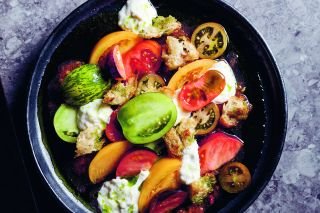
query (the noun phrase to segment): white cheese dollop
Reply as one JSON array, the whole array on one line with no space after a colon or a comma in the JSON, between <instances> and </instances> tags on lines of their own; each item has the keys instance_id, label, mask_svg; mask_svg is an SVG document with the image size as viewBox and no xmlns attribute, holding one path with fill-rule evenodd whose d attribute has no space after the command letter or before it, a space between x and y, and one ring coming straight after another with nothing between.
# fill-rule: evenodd
<instances>
[{"instance_id":1,"label":"white cheese dollop","mask_svg":"<svg viewBox=\"0 0 320 213\"><path fill-rule=\"evenodd\" d=\"M81 106L78 112L77 116L77 120L78 128L83 131L84 130L90 127L95 127L101 130L105 129L105 125L109 122L111 113L113 112L112 108L108 105L102 103L102 99L97 99L85 105Z\"/></svg>"},{"instance_id":2,"label":"white cheese dollop","mask_svg":"<svg viewBox=\"0 0 320 213\"><path fill-rule=\"evenodd\" d=\"M109 181L104 182L98 194L98 203L100 208L103 213L115 212L120 213L138 213L138 200L140 195L139 188L142 183L149 175L149 171L141 171L138 177L137 182L133 185L127 180L118 177Z\"/></svg>"},{"instance_id":3,"label":"white cheese dollop","mask_svg":"<svg viewBox=\"0 0 320 213\"><path fill-rule=\"evenodd\" d=\"M177 111L177 117L176 121L174 125L175 126L181 122L184 118L189 118L191 116L191 112L190 112L183 110L183 108L179 105L178 100L178 96L181 90L182 89L177 89L179 90L176 90L173 97L172 96L172 100L176 107Z\"/></svg>"},{"instance_id":4,"label":"white cheese dollop","mask_svg":"<svg viewBox=\"0 0 320 213\"><path fill-rule=\"evenodd\" d=\"M195 181L199 180L201 176L200 173L200 163L198 151L198 146L197 141L195 141L190 145L183 149L182 165L180 171L180 178L184 183L188 185Z\"/></svg>"},{"instance_id":5,"label":"white cheese dollop","mask_svg":"<svg viewBox=\"0 0 320 213\"><path fill-rule=\"evenodd\" d=\"M126 4L122 8L119 12L119 19L118 23L123 29L132 31L133 32L137 34L139 34L144 31L148 31L148 28L152 28L152 22L153 18L157 17L157 11L149 0L128 0Z\"/></svg>"},{"instance_id":6,"label":"white cheese dollop","mask_svg":"<svg viewBox=\"0 0 320 213\"><path fill-rule=\"evenodd\" d=\"M226 84L224 89L212 102L216 104L221 104L229 100L230 97L235 95L236 93L236 86L237 84L235 76L232 69L228 63L228 62L222 59L223 60L220 60L212 66L209 70L216 70L223 74L225 78Z\"/></svg>"}]
</instances>

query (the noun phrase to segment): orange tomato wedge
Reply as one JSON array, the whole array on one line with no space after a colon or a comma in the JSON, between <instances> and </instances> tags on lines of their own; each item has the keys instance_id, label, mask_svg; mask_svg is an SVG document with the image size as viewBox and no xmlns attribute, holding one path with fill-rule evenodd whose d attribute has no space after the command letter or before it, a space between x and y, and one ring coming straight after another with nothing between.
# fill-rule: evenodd
<instances>
[{"instance_id":1,"label":"orange tomato wedge","mask_svg":"<svg viewBox=\"0 0 320 213\"><path fill-rule=\"evenodd\" d=\"M190 63L178 69L178 71L173 75L168 84L168 88L169 88L174 91L178 89L182 88L185 83L194 81L198 79L210 69L217 61L210 59L202 59Z\"/></svg>"},{"instance_id":2,"label":"orange tomato wedge","mask_svg":"<svg viewBox=\"0 0 320 213\"><path fill-rule=\"evenodd\" d=\"M143 184L140 192L139 203L138 201L139 212L145 212L151 200L155 195L159 193L167 190L176 189L180 187L180 176L179 172L181 165L181 160L172 158L162 158L153 165L150 170L150 174Z\"/></svg>"},{"instance_id":3,"label":"orange tomato wedge","mask_svg":"<svg viewBox=\"0 0 320 213\"><path fill-rule=\"evenodd\" d=\"M114 142L109 144L104 147L99 151L91 162L89 166L89 178L91 182L95 184L100 182L104 180L105 177L115 170L119 162L122 157L132 146L129 142L125 141L120 141L118 142Z\"/></svg>"},{"instance_id":4,"label":"orange tomato wedge","mask_svg":"<svg viewBox=\"0 0 320 213\"><path fill-rule=\"evenodd\" d=\"M119 31L108 34L101 39L100 39L95 46L91 54L89 62L91 64L98 64L98 62L100 58L103 54L107 54L108 51L110 51L111 47L117 44L119 45L119 49L122 54L123 54L129 50L142 40L139 36L131 32L127 31Z\"/></svg>"}]
</instances>

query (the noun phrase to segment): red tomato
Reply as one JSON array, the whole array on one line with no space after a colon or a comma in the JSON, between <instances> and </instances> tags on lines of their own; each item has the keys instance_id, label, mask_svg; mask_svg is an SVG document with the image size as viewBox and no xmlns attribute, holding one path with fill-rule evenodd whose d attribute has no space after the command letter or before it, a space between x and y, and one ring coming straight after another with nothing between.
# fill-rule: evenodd
<instances>
[{"instance_id":1,"label":"red tomato","mask_svg":"<svg viewBox=\"0 0 320 213\"><path fill-rule=\"evenodd\" d=\"M116 172L116 176L125 177L135 176L135 175L139 174L141 170L148 170L152 167L153 163L157 160L157 156L154 152L146 150L138 150L131 152L123 157L118 166Z\"/></svg>"},{"instance_id":2,"label":"red tomato","mask_svg":"<svg viewBox=\"0 0 320 213\"><path fill-rule=\"evenodd\" d=\"M182 204L184 203L188 196L188 193L180 190L178 191L166 191L161 193L157 196L151 201L149 213L165 213L170 212L174 209L178 207Z\"/></svg>"},{"instance_id":3,"label":"red tomato","mask_svg":"<svg viewBox=\"0 0 320 213\"><path fill-rule=\"evenodd\" d=\"M243 143L240 139L236 137L223 132L216 132L204 138L202 142L201 140L201 145L198 151L199 152L201 172L203 174L209 171L217 170L219 167L233 159L236 156L243 145Z\"/></svg>"},{"instance_id":4,"label":"red tomato","mask_svg":"<svg viewBox=\"0 0 320 213\"><path fill-rule=\"evenodd\" d=\"M160 67L161 63L161 45L159 45L156 41L150 40L144 40L135 46L124 55L123 59L125 67L126 73L127 78L131 77L135 75L142 76L146 74L152 73L156 73Z\"/></svg>"},{"instance_id":5,"label":"red tomato","mask_svg":"<svg viewBox=\"0 0 320 213\"><path fill-rule=\"evenodd\" d=\"M117 119L118 109L114 111L113 111L110 117L110 120L106 127L105 132L107 138L112 142L125 140L125 138L123 135L122 130L121 132L121 127Z\"/></svg>"},{"instance_id":6,"label":"red tomato","mask_svg":"<svg viewBox=\"0 0 320 213\"><path fill-rule=\"evenodd\" d=\"M179 92L178 100L182 108L188 111L196 111L200 109L208 104L216 97L222 92L225 86L225 78L220 72L216 71L208 71L202 76L198 79L189 83L186 83L182 88L180 94Z\"/></svg>"}]
</instances>

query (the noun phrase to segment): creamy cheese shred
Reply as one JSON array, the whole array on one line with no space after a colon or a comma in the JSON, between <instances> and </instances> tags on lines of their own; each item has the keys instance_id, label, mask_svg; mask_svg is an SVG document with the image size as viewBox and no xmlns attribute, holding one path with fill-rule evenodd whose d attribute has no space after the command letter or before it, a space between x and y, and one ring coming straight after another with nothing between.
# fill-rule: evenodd
<instances>
[{"instance_id":1,"label":"creamy cheese shred","mask_svg":"<svg viewBox=\"0 0 320 213\"><path fill-rule=\"evenodd\" d=\"M195 141L190 145L183 149L182 165L180 171L180 177L183 182L188 185L195 181L199 180L200 178L200 163L198 151L198 146L197 141Z\"/></svg>"},{"instance_id":2,"label":"creamy cheese shred","mask_svg":"<svg viewBox=\"0 0 320 213\"><path fill-rule=\"evenodd\" d=\"M140 194L139 188L142 183L149 175L149 171L141 171L135 184L130 183L127 179L123 179L118 177L109 181L104 182L98 194L98 203L100 208L103 213L138 213L138 201Z\"/></svg>"}]
</instances>

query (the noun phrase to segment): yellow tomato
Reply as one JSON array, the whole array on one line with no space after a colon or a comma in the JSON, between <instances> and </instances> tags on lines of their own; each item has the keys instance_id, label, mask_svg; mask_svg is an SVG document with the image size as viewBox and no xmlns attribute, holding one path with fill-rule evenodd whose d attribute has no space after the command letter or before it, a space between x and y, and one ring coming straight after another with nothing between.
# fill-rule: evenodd
<instances>
[{"instance_id":1,"label":"yellow tomato","mask_svg":"<svg viewBox=\"0 0 320 213\"><path fill-rule=\"evenodd\" d=\"M117 31L119 32L114 32L109 34L105 36L101 39L98 42L95 46L91 54L89 63L92 64L97 64L100 58L103 54L106 54L111 47L117 44L119 45L119 49L122 54L123 54L129 50L138 43L143 40L139 36L131 32L127 31Z\"/></svg>"},{"instance_id":2,"label":"yellow tomato","mask_svg":"<svg viewBox=\"0 0 320 213\"><path fill-rule=\"evenodd\" d=\"M195 80L198 79L210 69L216 62L215 60L207 59L201 59L188 64L178 69L178 71L173 75L168 84L168 88L169 88L174 91L183 87L183 86L186 82L190 82Z\"/></svg>"}]
</instances>

